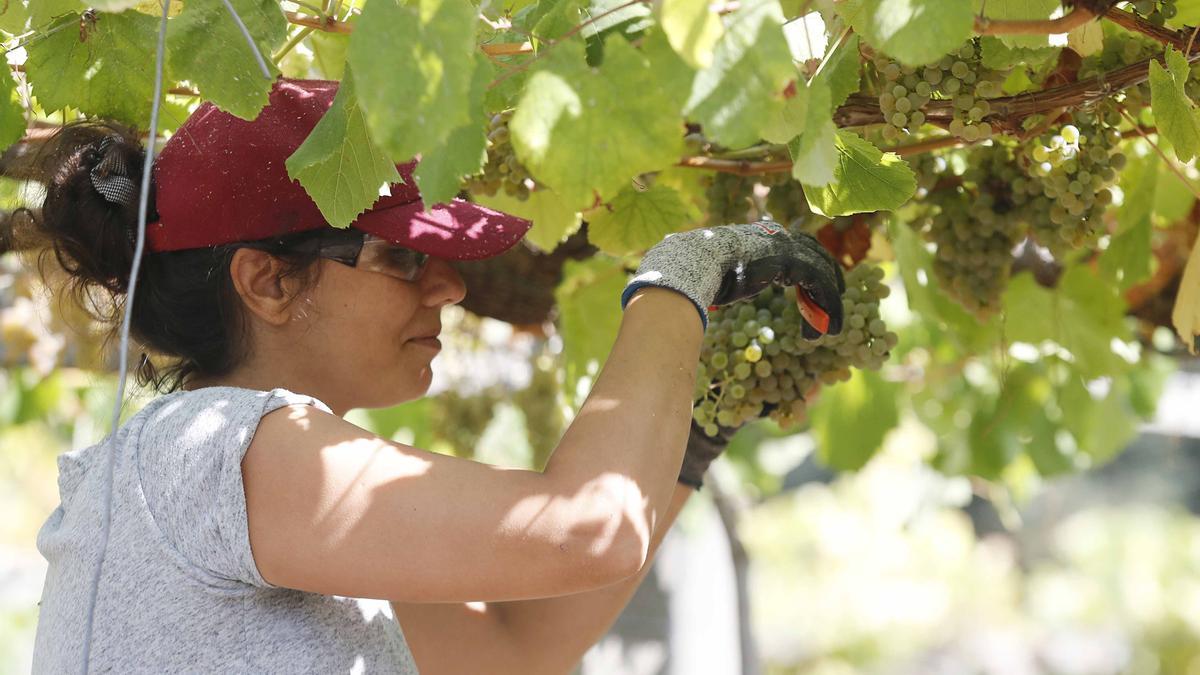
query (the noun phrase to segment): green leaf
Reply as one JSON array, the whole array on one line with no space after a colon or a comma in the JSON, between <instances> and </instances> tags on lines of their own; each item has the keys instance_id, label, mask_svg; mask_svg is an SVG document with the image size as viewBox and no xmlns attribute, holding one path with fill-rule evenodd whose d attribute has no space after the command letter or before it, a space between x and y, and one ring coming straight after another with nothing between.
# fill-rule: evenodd
<instances>
[{"instance_id":1,"label":"green leaf","mask_svg":"<svg viewBox=\"0 0 1200 675\"><path fill-rule=\"evenodd\" d=\"M488 118L483 107L483 100L487 85L494 72L487 57L479 51L476 56L477 65L470 93L470 108L474 118L466 124L450 132L442 146L425 154L416 168L415 177L424 202L428 205L448 202L454 198L461 188L462 176L480 173L486 161L486 127Z\"/></svg>"},{"instance_id":2,"label":"green leaf","mask_svg":"<svg viewBox=\"0 0 1200 675\"><path fill-rule=\"evenodd\" d=\"M289 175L300 183L314 200L329 223L336 227L346 227L378 199L381 186L402 181L394 164L373 142L357 98L355 78L348 71L329 109L300 147L288 158L286 165Z\"/></svg>"},{"instance_id":3,"label":"green leaf","mask_svg":"<svg viewBox=\"0 0 1200 675\"><path fill-rule=\"evenodd\" d=\"M984 14L989 20L1048 20L1060 6L1060 0L974 0L977 5L981 5ZM1047 46L1049 42L1048 35L1002 35L998 38L1011 47L1037 48Z\"/></svg>"},{"instance_id":4,"label":"green leaf","mask_svg":"<svg viewBox=\"0 0 1200 675\"><path fill-rule=\"evenodd\" d=\"M1087 56L1103 52L1104 43L1103 26L1099 21L1090 21L1073 29L1068 33L1067 43L1070 48L1081 56Z\"/></svg>"},{"instance_id":5,"label":"green leaf","mask_svg":"<svg viewBox=\"0 0 1200 675\"><path fill-rule=\"evenodd\" d=\"M706 68L712 65L715 46L725 31L718 13L714 12L707 2L697 2L693 0L663 0L657 6L659 22L672 48L690 65L695 68Z\"/></svg>"},{"instance_id":6,"label":"green leaf","mask_svg":"<svg viewBox=\"0 0 1200 675\"><path fill-rule=\"evenodd\" d=\"M1075 377L1065 383L1058 399L1063 412L1063 426L1069 430L1075 438L1077 447L1099 463L1110 459L1126 446L1137 434L1137 426L1140 421L1129 399L1130 381L1124 377L1113 378L1107 385L1108 391L1104 391L1104 387L1097 387L1090 391L1081 378Z\"/></svg>"},{"instance_id":7,"label":"green leaf","mask_svg":"<svg viewBox=\"0 0 1200 675\"><path fill-rule=\"evenodd\" d=\"M168 22L169 60L173 75L177 78L192 81L205 99L212 101L218 108L244 119L253 120L267 103L270 91L279 72L270 59L272 53L286 40L288 23L276 0L232 0L232 4L248 30L271 71L271 78L264 77L253 53L234 20L222 2L189 2L184 4L182 12Z\"/></svg>"},{"instance_id":8,"label":"green leaf","mask_svg":"<svg viewBox=\"0 0 1200 675\"><path fill-rule=\"evenodd\" d=\"M762 130L784 104L783 92L788 82L797 76L782 29L783 17L777 0L747 0L733 13L725 17L726 31L715 48L712 66L698 72L685 108L687 116L700 122L707 136L728 147L743 147L756 142L761 136Z\"/></svg>"},{"instance_id":9,"label":"green leaf","mask_svg":"<svg viewBox=\"0 0 1200 675\"><path fill-rule=\"evenodd\" d=\"M102 12L120 12L134 7L140 4L143 0L88 0L86 4L95 9ZM85 3L77 2L77 5ZM42 0L34 0L39 2Z\"/></svg>"},{"instance_id":10,"label":"green leaf","mask_svg":"<svg viewBox=\"0 0 1200 675\"><path fill-rule=\"evenodd\" d=\"M980 39L981 64L988 68L1004 71L1016 68L1022 70L1028 69L1037 70L1052 62L1056 62L1062 48L1045 46L1036 48L1026 47L1014 47L994 36L985 36Z\"/></svg>"},{"instance_id":11,"label":"green leaf","mask_svg":"<svg viewBox=\"0 0 1200 675\"><path fill-rule=\"evenodd\" d=\"M21 139L25 133L26 125L23 108L16 96L16 84L10 72L0 73L0 151L7 148Z\"/></svg>"},{"instance_id":12,"label":"green leaf","mask_svg":"<svg viewBox=\"0 0 1200 675\"><path fill-rule=\"evenodd\" d=\"M675 164L683 153L682 131L679 119L680 103L670 82L662 82L653 64L621 38L605 43L606 56L600 69L589 68L584 59L583 46L576 42L559 43L531 76L509 125L514 151L537 181L552 187L575 211L593 206L596 191L606 200L621 190L633 176Z\"/></svg>"},{"instance_id":13,"label":"green leaf","mask_svg":"<svg viewBox=\"0 0 1200 675\"><path fill-rule=\"evenodd\" d=\"M842 105L850 95L860 90L861 65L858 35L850 35L843 42L842 46L832 55L822 71L817 75L812 84L818 86L823 85L828 87L831 95L831 108L836 108Z\"/></svg>"},{"instance_id":14,"label":"green leaf","mask_svg":"<svg viewBox=\"0 0 1200 675\"><path fill-rule=\"evenodd\" d=\"M537 5L540 11L543 7L547 10L541 13L531 32L535 38L533 42L535 49L540 48L543 40L556 40L576 26L580 20L580 8L578 0L544 0Z\"/></svg>"},{"instance_id":15,"label":"green leaf","mask_svg":"<svg viewBox=\"0 0 1200 675\"><path fill-rule=\"evenodd\" d=\"M856 370L847 382L825 387L818 400L809 410L812 431L817 441L818 456L825 465L840 470L858 470L877 452L886 434L899 423L897 400L901 390L898 384L885 381L877 372Z\"/></svg>"},{"instance_id":16,"label":"green leaf","mask_svg":"<svg viewBox=\"0 0 1200 675\"><path fill-rule=\"evenodd\" d=\"M1175 49L1168 47L1166 51L1166 70L1154 60L1150 64L1149 79L1151 90L1151 106L1160 132L1174 147L1175 152L1180 161L1187 162L1200 153L1200 114L1186 94L1184 88L1190 69L1187 60Z\"/></svg>"},{"instance_id":17,"label":"green leaf","mask_svg":"<svg viewBox=\"0 0 1200 675\"><path fill-rule=\"evenodd\" d=\"M51 29L62 28L30 43L27 48L26 74L39 104L47 111L73 108L90 115L111 118L144 128L148 125L154 86L155 48L159 19L134 11L128 11L118 14L101 14L86 32L87 40L80 42L79 16L73 13L57 21Z\"/></svg>"},{"instance_id":18,"label":"green leaf","mask_svg":"<svg viewBox=\"0 0 1200 675\"><path fill-rule=\"evenodd\" d=\"M1192 186L1186 182L1164 162L1159 162L1158 167L1158 188L1153 209L1154 214L1164 222L1173 224L1184 218L1191 210L1196 200Z\"/></svg>"},{"instance_id":19,"label":"green leaf","mask_svg":"<svg viewBox=\"0 0 1200 675\"><path fill-rule=\"evenodd\" d=\"M607 253L620 256L644 250L661 241L665 235L685 229L688 224L688 209L676 190L656 183L642 192L631 186L624 189L604 208L600 209L589 221L588 238L590 242Z\"/></svg>"},{"instance_id":20,"label":"green leaf","mask_svg":"<svg viewBox=\"0 0 1200 675\"><path fill-rule=\"evenodd\" d=\"M837 129L831 118L830 91L825 81L815 80L807 86L798 86L796 95L788 102L791 106L798 98L803 104L803 118L796 123L791 123L788 117L782 118L789 124L781 131L794 132L801 134L788 141L789 153L793 161L792 174L794 178L804 184L818 187L827 185L834 180L837 158L836 139Z\"/></svg>"},{"instance_id":21,"label":"green leaf","mask_svg":"<svg viewBox=\"0 0 1200 675\"><path fill-rule=\"evenodd\" d=\"M415 0L403 4L397 0L374 0L366 3L348 47L348 61L358 83L358 98L372 135L394 160L401 161L437 148L452 131L471 121L470 94L476 63L475 27L477 20L473 4L459 0Z\"/></svg>"},{"instance_id":22,"label":"green leaf","mask_svg":"<svg viewBox=\"0 0 1200 675\"><path fill-rule=\"evenodd\" d=\"M915 175L906 162L894 154L882 152L872 144L852 132L839 130L835 139L837 157L834 167L834 180L826 187L805 186L805 195L811 208L818 213L830 217L855 213L897 209L908 201L916 191Z\"/></svg>"},{"instance_id":23,"label":"green leaf","mask_svg":"<svg viewBox=\"0 0 1200 675\"><path fill-rule=\"evenodd\" d=\"M973 31L974 13L970 0L848 0L837 5L837 10L868 44L907 65L918 66L933 62L960 46L971 37Z\"/></svg>"},{"instance_id":24,"label":"green leaf","mask_svg":"<svg viewBox=\"0 0 1200 675\"><path fill-rule=\"evenodd\" d=\"M1159 162L1155 156L1145 154L1133 157L1120 176L1120 186L1125 200L1121 206L1116 219L1119 226L1108 247L1099 258L1099 269L1123 290L1149 276L1152 253L1151 246L1151 218L1153 213L1157 190Z\"/></svg>"},{"instance_id":25,"label":"green leaf","mask_svg":"<svg viewBox=\"0 0 1200 675\"><path fill-rule=\"evenodd\" d=\"M36 29L43 27L52 20L68 15L81 12L84 8L84 3L79 0L28 0L30 19L30 27Z\"/></svg>"},{"instance_id":26,"label":"green leaf","mask_svg":"<svg viewBox=\"0 0 1200 675\"><path fill-rule=\"evenodd\" d=\"M1021 274L1013 278L1003 298L1004 311L1007 318L1005 329L1006 339L1038 345L1045 341L1053 341L1071 353L1075 367L1084 378L1092 378L1119 373L1129 369L1129 363L1112 351L1111 344L1114 337L1127 342L1131 337L1124 321L1125 302L1115 288L1090 270L1080 266L1070 266L1063 275L1056 289L1047 289L1038 285L1031 274Z\"/></svg>"},{"instance_id":27,"label":"green leaf","mask_svg":"<svg viewBox=\"0 0 1200 675\"><path fill-rule=\"evenodd\" d=\"M576 384L581 377L597 372L606 359L616 339L622 316L619 298L626 282L626 274L621 266L601 255L581 262L567 261L562 281L555 291L555 298L558 309L558 327L563 340L563 357L566 379L564 391L579 404L583 400L576 396Z\"/></svg>"},{"instance_id":28,"label":"green leaf","mask_svg":"<svg viewBox=\"0 0 1200 675\"><path fill-rule=\"evenodd\" d=\"M580 213L569 205L558 195L551 190L542 188L531 192L527 200L519 200L500 191L494 196L479 195L474 198L480 204L506 213L530 220L533 224L523 239L546 252L553 251L561 241L578 230L582 222Z\"/></svg>"},{"instance_id":29,"label":"green leaf","mask_svg":"<svg viewBox=\"0 0 1200 675\"><path fill-rule=\"evenodd\" d=\"M26 3L22 0L8 0L8 3L0 3L0 31L13 35L25 32L29 23L30 11Z\"/></svg>"},{"instance_id":30,"label":"green leaf","mask_svg":"<svg viewBox=\"0 0 1200 675\"><path fill-rule=\"evenodd\" d=\"M763 139L772 143L789 143L808 128L809 120L810 99L814 96L809 87L803 83L795 85L795 94L786 100L783 106L777 109L772 116L764 124L760 134ZM826 117L826 112L818 112L814 115L822 118ZM819 101L813 108L819 108ZM822 88L827 95L828 89Z\"/></svg>"},{"instance_id":31,"label":"green leaf","mask_svg":"<svg viewBox=\"0 0 1200 675\"><path fill-rule=\"evenodd\" d=\"M313 55L313 66L322 78L337 80L342 79L345 67L349 42L349 36L321 31L315 31L307 37L309 47Z\"/></svg>"}]
</instances>

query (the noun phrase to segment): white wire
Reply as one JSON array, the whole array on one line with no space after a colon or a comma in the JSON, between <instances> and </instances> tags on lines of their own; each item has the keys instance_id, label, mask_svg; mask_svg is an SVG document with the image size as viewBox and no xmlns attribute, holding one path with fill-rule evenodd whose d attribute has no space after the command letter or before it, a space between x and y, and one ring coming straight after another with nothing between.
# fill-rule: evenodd
<instances>
[{"instance_id":1,"label":"white wire","mask_svg":"<svg viewBox=\"0 0 1200 675\"><path fill-rule=\"evenodd\" d=\"M242 33L252 52L264 77L269 80L273 78L264 58L249 31L229 0L222 0L225 6Z\"/></svg>"},{"instance_id":2,"label":"white wire","mask_svg":"<svg viewBox=\"0 0 1200 675\"><path fill-rule=\"evenodd\" d=\"M103 500L100 554L93 572L91 590L86 614L85 639L82 654L81 671L84 675L88 673L94 618L100 580L110 535L114 465L118 451L116 441L127 376L129 340L131 317L144 247L151 173L155 152L160 104L162 93L166 27L171 0L162 0L163 4L156 49L155 84L150 120L149 139L142 171L139 200L136 244L124 309L120 343L118 387L111 420L110 446L105 467L105 491Z\"/></svg>"}]
</instances>

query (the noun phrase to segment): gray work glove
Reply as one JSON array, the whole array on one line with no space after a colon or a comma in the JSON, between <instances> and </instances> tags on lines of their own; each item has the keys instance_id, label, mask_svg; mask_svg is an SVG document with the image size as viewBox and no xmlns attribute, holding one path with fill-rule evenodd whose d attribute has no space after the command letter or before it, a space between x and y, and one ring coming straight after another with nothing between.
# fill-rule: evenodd
<instances>
[{"instance_id":1,"label":"gray work glove","mask_svg":"<svg viewBox=\"0 0 1200 675\"><path fill-rule=\"evenodd\" d=\"M621 300L623 309L637 290L647 286L670 288L688 297L696 307L705 328L708 322L708 309L752 297L772 284L799 286L829 317L828 333L839 333L842 325L842 295L845 285L840 266L815 238L805 233L790 233L776 222L763 220L755 223L709 227L668 235L646 253L635 275L625 287ZM804 336L815 340L822 333L806 322L803 329Z\"/></svg>"},{"instance_id":2,"label":"gray work glove","mask_svg":"<svg viewBox=\"0 0 1200 675\"><path fill-rule=\"evenodd\" d=\"M689 432L685 454L678 479L679 482L698 490L703 486L702 479L711 463L724 451L740 427L728 427L718 425L718 432L716 436L708 436L700 426L693 419ZM764 403L760 417L765 417L778 407L776 404Z\"/></svg>"}]
</instances>

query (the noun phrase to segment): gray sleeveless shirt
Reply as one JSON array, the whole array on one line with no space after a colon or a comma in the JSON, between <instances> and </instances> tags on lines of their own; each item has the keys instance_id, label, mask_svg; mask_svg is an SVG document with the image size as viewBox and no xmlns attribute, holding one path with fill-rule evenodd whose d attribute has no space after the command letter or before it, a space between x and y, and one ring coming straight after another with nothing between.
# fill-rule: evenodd
<instances>
[{"instance_id":1,"label":"gray sleeveless shirt","mask_svg":"<svg viewBox=\"0 0 1200 675\"><path fill-rule=\"evenodd\" d=\"M290 404L306 404L330 412L320 400L278 388L269 392L229 387L211 387L157 397L119 428L116 435L111 534L99 584L90 657L90 672L221 673L345 672L417 673L410 651L387 602L320 595L272 586L259 575L250 548L241 461L263 414ZM34 673L80 672L89 591L95 562L99 559L104 460L112 445L106 442L58 457L60 504L41 528L36 545L50 563L40 604L34 656Z\"/></svg>"}]
</instances>

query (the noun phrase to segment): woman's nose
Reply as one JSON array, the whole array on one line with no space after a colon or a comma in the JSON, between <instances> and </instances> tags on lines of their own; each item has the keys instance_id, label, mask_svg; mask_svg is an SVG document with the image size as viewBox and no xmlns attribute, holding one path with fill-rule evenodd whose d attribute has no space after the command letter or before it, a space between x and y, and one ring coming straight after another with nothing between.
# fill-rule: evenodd
<instances>
[{"instance_id":1,"label":"woman's nose","mask_svg":"<svg viewBox=\"0 0 1200 675\"><path fill-rule=\"evenodd\" d=\"M424 302L428 306L450 305L457 304L463 300L466 294L466 287L463 278L446 260L434 257L430 257L420 280Z\"/></svg>"}]
</instances>

